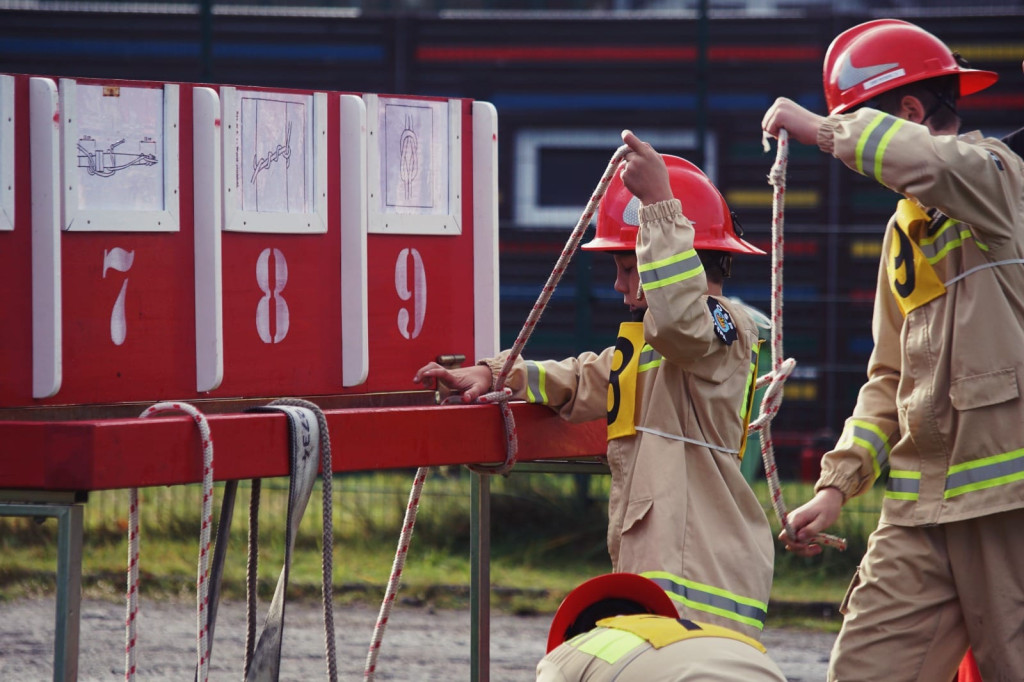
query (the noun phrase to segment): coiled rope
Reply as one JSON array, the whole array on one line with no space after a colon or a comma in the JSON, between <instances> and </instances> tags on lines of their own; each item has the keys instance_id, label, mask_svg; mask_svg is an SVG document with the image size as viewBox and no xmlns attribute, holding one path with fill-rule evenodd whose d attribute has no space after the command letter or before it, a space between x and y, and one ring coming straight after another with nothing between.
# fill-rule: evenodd
<instances>
[{"instance_id":1,"label":"coiled rope","mask_svg":"<svg viewBox=\"0 0 1024 682\"><path fill-rule=\"evenodd\" d=\"M148 407L139 417L146 418L158 413L168 411L180 411L190 416L200 432L203 455L203 486L202 517L197 574L197 667L196 678L202 682L206 682L209 674L209 654L207 612L209 589L210 538L212 520L213 474L213 444L208 424L204 415L192 405L182 402L161 402ZM125 680L134 681L137 670L136 663L136 627L138 611L139 565L139 511L138 488L130 488L130 504L127 592Z\"/></svg>"},{"instance_id":2,"label":"coiled rope","mask_svg":"<svg viewBox=\"0 0 1024 682\"><path fill-rule=\"evenodd\" d=\"M505 461L496 465L466 465L470 470L480 474L505 475L515 466L518 452L518 438L513 414L508 402L512 392L504 385L515 362L530 337L565 271L623 157L629 150L628 145L622 145L613 154L596 188L579 219L502 366L492 383L492 390L476 399L479 404L498 404L501 410L505 431ZM397 593L414 526L422 489L428 468L420 468L416 472L391 573L371 642L363 677L369 682L374 679L377 661L389 615ZM444 402L455 402L450 398Z\"/></svg>"},{"instance_id":3,"label":"coiled rope","mask_svg":"<svg viewBox=\"0 0 1024 682\"><path fill-rule=\"evenodd\" d=\"M758 379L754 388L768 386L762 398L759 417L748 425L748 432L759 432L762 458L773 508L780 523L790 537L796 537L789 522L787 509L782 494L771 436L770 423L781 406L784 383L795 367L796 361L790 357L783 360L782 334L783 322L783 264L784 242L783 236L784 206L789 147L787 130L783 129L778 133L776 158L767 179L773 187L772 219L771 314L771 371ZM813 542L845 550L846 540L827 534L818 534ZM766 133L762 142L766 152L770 150L770 144Z\"/></svg>"}]
</instances>

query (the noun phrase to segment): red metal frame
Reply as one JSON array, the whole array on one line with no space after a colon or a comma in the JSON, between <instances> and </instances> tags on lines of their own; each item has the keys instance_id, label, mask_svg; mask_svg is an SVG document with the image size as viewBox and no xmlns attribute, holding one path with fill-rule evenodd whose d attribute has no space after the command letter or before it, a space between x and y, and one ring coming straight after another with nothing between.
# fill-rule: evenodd
<instances>
[{"instance_id":1,"label":"red metal frame","mask_svg":"<svg viewBox=\"0 0 1024 682\"><path fill-rule=\"evenodd\" d=\"M86 491L202 482L202 452L197 428L188 415L43 422L0 421L0 468L3 488L57 491ZM504 462L505 431L499 408L492 405L325 409L331 440L333 471L344 472ZM209 414L208 420L214 445L214 476L218 480L288 476L288 440L286 416L272 413ZM589 457L605 454L606 430L602 420L571 425L545 407L515 402L511 407L517 424L518 461Z\"/></svg>"}]
</instances>

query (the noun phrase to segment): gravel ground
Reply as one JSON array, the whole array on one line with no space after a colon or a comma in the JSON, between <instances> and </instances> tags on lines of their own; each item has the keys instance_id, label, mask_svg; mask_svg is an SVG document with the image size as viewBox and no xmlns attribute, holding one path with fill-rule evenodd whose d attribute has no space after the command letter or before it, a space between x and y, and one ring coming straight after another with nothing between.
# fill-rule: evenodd
<instances>
[{"instance_id":1,"label":"gravel ground","mask_svg":"<svg viewBox=\"0 0 1024 682\"><path fill-rule=\"evenodd\" d=\"M378 660L376 680L394 682L470 680L470 613L466 610L445 610L400 605L393 608ZM195 605L181 602L155 602L143 599L140 605L137 658L139 682L192 682L195 668ZM53 680L54 601L52 597L0 603L0 680L17 682ZM533 681L535 664L543 655L550 615L518 616L494 613L491 620L490 679L498 682ZM87 600L82 605L78 681L110 680L124 677L124 604ZM281 680L326 680L321 607L318 603L287 603L281 674ZM833 634L799 630L779 629L767 631L762 639L790 682L824 681ZM341 606L334 611L339 680L362 680L368 647L377 617L378 606ZM245 603L223 602L218 612L210 680L240 680L245 632ZM264 615L261 611L258 622L261 630Z\"/></svg>"}]
</instances>

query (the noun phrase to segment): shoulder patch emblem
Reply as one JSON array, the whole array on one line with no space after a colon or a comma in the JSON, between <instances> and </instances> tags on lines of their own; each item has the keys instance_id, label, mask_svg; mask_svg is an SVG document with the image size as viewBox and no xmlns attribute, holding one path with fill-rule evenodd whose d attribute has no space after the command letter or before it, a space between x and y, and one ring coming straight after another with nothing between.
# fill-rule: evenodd
<instances>
[{"instance_id":1,"label":"shoulder patch emblem","mask_svg":"<svg viewBox=\"0 0 1024 682\"><path fill-rule=\"evenodd\" d=\"M719 301L714 298L709 296L707 302L712 318L714 330L717 336L727 345L731 345L738 337L736 326L727 310L723 307Z\"/></svg>"}]
</instances>

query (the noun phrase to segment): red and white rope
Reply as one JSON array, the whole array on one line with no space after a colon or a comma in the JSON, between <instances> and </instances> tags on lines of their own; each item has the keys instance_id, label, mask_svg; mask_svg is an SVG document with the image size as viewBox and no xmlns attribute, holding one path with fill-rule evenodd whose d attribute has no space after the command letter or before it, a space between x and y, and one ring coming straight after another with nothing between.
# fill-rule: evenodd
<instances>
[{"instance_id":1,"label":"red and white rope","mask_svg":"<svg viewBox=\"0 0 1024 682\"><path fill-rule=\"evenodd\" d=\"M165 411L180 411L190 416L200 432L203 455L203 485L202 518L197 575L197 681L207 682L209 673L209 652L207 614L209 590L210 539L212 523L213 471L213 445L209 427L205 416L192 405L182 402L161 402L148 407L139 417L145 418ZM136 657L136 628L138 611L139 523L138 488L131 488L130 493L129 545L126 628L126 661L125 680L133 681L137 672Z\"/></svg>"},{"instance_id":2,"label":"red and white rope","mask_svg":"<svg viewBox=\"0 0 1024 682\"><path fill-rule=\"evenodd\" d=\"M390 613L396 597L409 548L421 497L421 493L429 467L420 467L416 473L410 494L392 570L375 627L364 670L364 679L370 682L375 678L376 664Z\"/></svg>"},{"instance_id":3,"label":"red and white rope","mask_svg":"<svg viewBox=\"0 0 1024 682\"><path fill-rule=\"evenodd\" d=\"M771 436L770 424L780 408L783 396L783 385L797 364L793 358L783 359L783 304L784 206L789 147L787 130L781 129L778 136L776 159L770 171L768 180L773 187L772 222L771 304L771 371L757 380L756 388L768 386L762 398L759 417L748 426L748 432L759 432L762 458L773 508L779 521L789 536L796 537L788 519L788 513L782 494ZM818 534L813 542L845 550L846 540L827 534ZM764 142L766 152L770 148L766 136Z\"/></svg>"},{"instance_id":4,"label":"red and white rope","mask_svg":"<svg viewBox=\"0 0 1024 682\"><path fill-rule=\"evenodd\" d=\"M571 234L502 367L492 384L492 390L476 399L479 404L497 403L501 409L506 438L506 457L503 463L496 465L466 465L472 471L494 475L505 475L515 466L518 450L518 437L513 414L508 404L512 392L505 383L513 365L531 335L566 269L623 157L629 148L623 144L612 156L596 188ZM427 468L419 468L416 473L392 570L371 643L364 672L364 680L372 681L376 671L376 663L382 643L383 636L399 584L413 530Z\"/></svg>"},{"instance_id":5,"label":"red and white rope","mask_svg":"<svg viewBox=\"0 0 1024 682\"><path fill-rule=\"evenodd\" d=\"M622 145L614 152L576 225L572 231L556 263L508 354L499 372L494 378L491 391L477 399L481 403L500 403L506 431L506 459L501 465L468 465L470 469L478 473L505 474L514 467L518 450L514 418L508 403L511 393L505 386L509 373L535 328L577 248L624 156L629 150L628 145Z\"/></svg>"}]
</instances>

